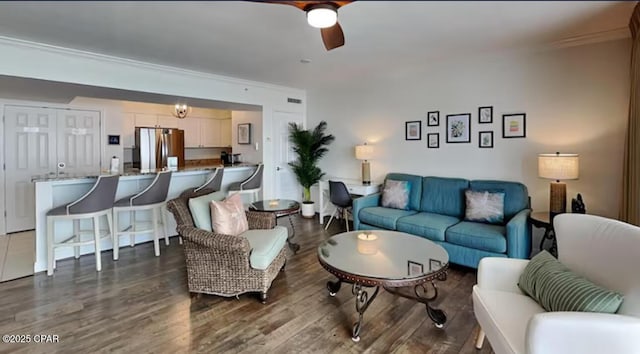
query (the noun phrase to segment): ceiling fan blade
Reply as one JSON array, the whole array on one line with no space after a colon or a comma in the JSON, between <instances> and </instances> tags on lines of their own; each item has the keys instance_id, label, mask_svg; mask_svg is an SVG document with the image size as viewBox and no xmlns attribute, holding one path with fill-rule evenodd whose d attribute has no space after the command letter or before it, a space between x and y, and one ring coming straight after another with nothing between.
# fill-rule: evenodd
<instances>
[{"instance_id":1,"label":"ceiling fan blade","mask_svg":"<svg viewBox=\"0 0 640 354\"><path fill-rule=\"evenodd\" d=\"M333 26L328 28L322 28L321 31L322 39L325 47L328 51L344 45L345 41L343 32L341 27L339 23L337 23Z\"/></svg>"}]
</instances>

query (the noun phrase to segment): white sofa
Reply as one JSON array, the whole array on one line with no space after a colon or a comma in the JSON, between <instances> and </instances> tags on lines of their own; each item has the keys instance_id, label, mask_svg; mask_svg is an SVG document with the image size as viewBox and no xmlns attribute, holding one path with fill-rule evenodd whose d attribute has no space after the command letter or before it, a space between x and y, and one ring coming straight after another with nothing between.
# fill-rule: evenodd
<instances>
[{"instance_id":1,"label":"white sofa","mask_svg":"<svg viewBox=\"0 0 640 354\"><path fill-rule=\"evenodd\" d=\"M618 221L592 215L574 214L561 214L554 219L560 261L574 272L601 286L625 295L617 314L570 312L547 312L518 288L517 284L521 273L529 260L502 258L482 258L478 270L478 282L473 289L473 300L474 312L480 327L475 347L481 349L485 335L496 354L511 353L545 354L596 353L608 353L613 354L640 353L640 228Z\"/></svg>"}]
</instances>

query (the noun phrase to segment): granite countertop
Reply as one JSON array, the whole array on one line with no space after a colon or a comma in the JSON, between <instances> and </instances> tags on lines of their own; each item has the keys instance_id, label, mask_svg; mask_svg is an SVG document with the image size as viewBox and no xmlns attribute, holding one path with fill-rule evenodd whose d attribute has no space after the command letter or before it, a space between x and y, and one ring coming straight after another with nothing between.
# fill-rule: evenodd
<instances>
[{"instance_id":1,"label":"granite countertop","mask_svg":"<svg viewBox=\"0 0 640 354\"><path fill-rule=\"evenodd\" d=\"M31 181L36 182L52 181L76 179L87 178L92 178L97 179L100 175L96 173L88 173L84 174L73 174L51 175L36 175L32 176ZM212 171L218 168L223 168L228 169L248 167L254 167L258 165L250 163L237 163L239 164L227 165L228 164L222 165L221 164L205 166L192 166L180 168L176 171L177 173L195 171ZM155 174L162 170L148 170L140 171L140 169L134 168L128 168L118 175L123 176L129 176L148 175ZM103 171L102 175L109 175L109 171Z\"/></svg>"}]
</instances>

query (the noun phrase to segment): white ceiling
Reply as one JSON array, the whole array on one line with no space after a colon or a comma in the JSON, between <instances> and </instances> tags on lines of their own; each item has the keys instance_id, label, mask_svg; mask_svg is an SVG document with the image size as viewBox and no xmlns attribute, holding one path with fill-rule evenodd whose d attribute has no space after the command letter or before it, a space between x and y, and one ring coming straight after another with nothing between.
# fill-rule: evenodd
<instances>
[{"instance_id":1,"label":"white ceiling","mask_svg":"<svg viewBox=\"0 0 640 354\"><path fill-rule=\"evenodd\" d=\"M0 2L0 35L143 61L235 77L301 88L323 87L346 79L353 80L361 76L378 75L391 69L411 70L434 60L535 47L573 38L580 38L626 28L635 2L505 2L478 2L358 1L339 9L339 20L345 32L346 45L329 52L324 50L318 30L308 26L303 12L291 6L237 1L213 2ZM310 64L301 64L303 58L312 60Z\"/></svg>"}]
</instances>

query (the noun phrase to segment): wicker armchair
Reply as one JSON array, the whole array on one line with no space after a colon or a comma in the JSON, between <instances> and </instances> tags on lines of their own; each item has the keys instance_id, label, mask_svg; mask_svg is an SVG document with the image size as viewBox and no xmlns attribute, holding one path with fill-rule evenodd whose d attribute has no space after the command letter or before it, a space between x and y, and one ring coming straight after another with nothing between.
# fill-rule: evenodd
<instances>
[{"instance_id":1,"label":"wicker armchair","mask_svg":"<svg viewBox=\"0 0 640 354\"><path fill-rule=\"evenodd\" d=\"M251 248L246 238L231 235L219 234L196 228L188 206L188 199L206 194L211 191L185 192L181 196L168 202L166 207L174 216L177 223L177 231L182 238L187 270L189 292L194 293L204 293L228 297L250 292L259 292L263 303L267 298L267 292L273 280L284 266L288 255L288 248L284 247L268 267L264 270L255 269L251 268L249 259ZM276 226L275 214L262 212L246 211L249 229L270 229Z\"/></svg>"}]
</instances>

